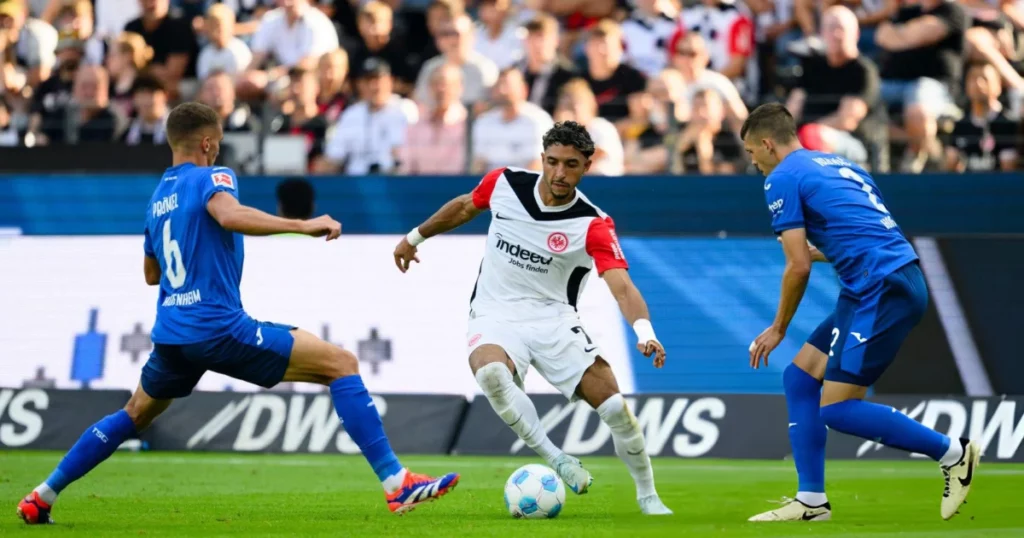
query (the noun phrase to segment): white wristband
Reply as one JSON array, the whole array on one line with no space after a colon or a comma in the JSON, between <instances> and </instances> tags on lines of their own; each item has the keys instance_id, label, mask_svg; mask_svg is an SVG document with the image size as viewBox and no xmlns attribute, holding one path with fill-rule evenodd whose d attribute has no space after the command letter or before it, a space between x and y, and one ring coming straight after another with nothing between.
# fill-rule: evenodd
<instances>
[{"instance_id":1,"label":"white wristband","mask_svg":"<svg viewBox=\"0 0 1024 538\"><path fill-rule=\"evenodd\" d=\"M407 235L406 238L411 246L416 247L422 243L427 239L419 232L418 227L414 227Z\"/></svg>"},{"instance_id":2,"label":"white wristband","mask_svg":"<svg viewBox=\"0 0 1024 538\"><path fill-rule=\"evenodd\" d=\"M650 320L646 319L638 319L632 326L637 336L639 343L645 343L649 341L657 341L657 338Z\"/></svg>"}]
</instances>

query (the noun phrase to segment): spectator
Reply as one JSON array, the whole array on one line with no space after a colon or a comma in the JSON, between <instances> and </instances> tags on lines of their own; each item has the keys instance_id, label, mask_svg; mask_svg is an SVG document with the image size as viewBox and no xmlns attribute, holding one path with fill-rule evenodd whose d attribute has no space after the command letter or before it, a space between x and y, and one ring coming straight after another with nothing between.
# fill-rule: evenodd
<instances>
[{"instance_id":1,"label":"spectator","mask_svg":"<svg viewBox=\"0 0 1024 538\"><path fill-rule=\"evenodd\" d=\"M349 67L349 58L344 49L340 48L322 55L318 63L318 70L319 94L317 100L320 111L325 117L329 124L334 124L339 119L342 112L349 102L350 98L347 86L347 82Z\"/></svg>"},{"instance_id":2,"label":"spectator","mask_svg":"<svg viewBox=\"0 0 1024 538\"><path fill-rule=\"evenodd\" d=\"M393 93L393 81L390 68L386 62L377 58L368 58L362 67L358 87L361 100L345 110L326 143L324 158L315 167L316 171L332 173L339 171L349 175L389 174L395 171L401 148L405 143L408 126L418 120L415 104Z\"/></svg>"},{"instance_id":3,"label":"spectator","mask_svg":"<svg viewBox=\"0 0 1024 538\"><path fill-rule=\"evenodd\" d=\"M323 154L323 144L329 124L326 117L322 114L317 102L317 98L320 89L317 75L314 71L300 67L294 67L289 73L290 86L288 99L282 105L282 116L275 123L273 130L277 132L303 136L307 142L307 154L309 162Z\"/></svg>"},{"instance_id":4,"label":"spectator","mask_svg":"<svg viewBox=\"0 0 1024 538\"><path fill-rule=\"evenodd\" d=\"M527 89L522 73L515 69L507 69L500 74L497 84L493 89L495 108L480 115L472 126L472 173L481 173L502 166L513 166L539 171L541 165L540 156L543 151L541 140L544 133L554 124L551 116L542 109L526 101Z\"/></svg>"},{"instance_id":5,"label":"spectator","mask_svg":"<svg viewBox=\"0 0 1024 538\"><path fill-rule=\"evenodd\" d=\"M672 172L677 174L688 173L699 173L705 175L736 173L742 160L742 143L734 132L723 128L725 117L723 103L718 93L710 89L703 89L696 94L692 103L692 114L690 120L680 134L675 149L677 158L673 161Z\"/></svg>"},{"instance_id":6,"label":"spectator","mask_svg":"<svg viewBox=\"0 0 1024 538\"><path fill-rule=\"evenodd\" d=\"M315 190L311 183L302 178L294 177L285 179L277 185L276 190L277 205L278 209L277 214L282 218L306 220L313 218L315 210Z\"/></svg>"},{"instance_id":7,"label":"spectator","mask_svg":"<svg viewBox=\"0 0 1024 538\"><path fill-rule=\"evenodd\" d=\"M208 76L201 86L198 100L217 111L223 122L222 126L225 133L236 132L251 132L257 130L258 125L252 115L251 111L247 105L236 103L235 85L233 80L228 74L215 72Z\"/></svg>"},{"instance_id":8,"label":"spectator","mask_svg":"<svg viewBox=\"0 0 1024 538\"><path fill-rule=\"evenodd\" d=\"M683 103L682 98L685 83L681 74L673 69L665 69L658 76L648 80L646 91L642 95L641 106L631 112L631 124L624 139L625 164L627 173L636 174L649 174L667 172L669 165L668 143L671 137L670 133L684 120L689 111L689 106Z\"/></svg>"},{"instance_id":9,"label":"spectator","mask_svg":"<svg viewBox=\"0 0 1024 538\"><path fill-rule=\"evenodd\" d=\"M197 40L190 21L169 15L170 0L139 0L142 10L142 16L127 23L123 30L139 34L153 50L150 71L162 81L173 99L178 95L178 85L185 77L195 77L195 62L198 52Z\"/></svg>"},{"instance_id":10,"label":"spectator","mask_svg":"<svg viewBox=\"0 0 1024 538\"><path fill-rule=\"evenodd\" d=\"M512 15L510 0L481 0L478 4L478 13L480 22L476 30L475 45L475 50L483 56L491 60L500 71L522 61L524 47L523 42L524 34L523 30Z\"/></svg>"},{"instance_id":11,"label":"spectator","mask_svg":"<svg viewBox=\"0 0 1024 538\"><path fill-rule=\"evenodd\" d=\"M525 58L519 65L524 74L526 83L529 89L529 102L542 108L549 113L553 113L561 90L564 84L579 75L572 64L558 56L559 34L558 21L550 15L540 14L526 23Z\"/></svg>"},{"instance_id":12,"label":"spectator","mask_svg":"<svg viewBox=\"0 0 1024 538\"><path fill-rule=\"evenodd\" d=\"M0 4L0 75L5 89L11 93L21 93L25 87L35 88L50 77L56 61L55 53L58 37L56 30L49 24L39 19L29 17L22 0L8 0ZM16 66L25 66L24 76L19 71Z\"/></svg>"},{"instance_id":13,"label":"spectator","mask_svg":"<svg viewBox=\"0 0 1024 538\"><path fill-rule=\"evenodd\" d=\"M669 59L668 49L670 41L677 28L676 20L677 10L670 0L634 0L635 7L627 20L622 23L622 32L626 48L626 63L639 70L647 77L655 76L665 68Z\"/></svg>"},{"instance_id":14,"label":"spectator","mask_svg":"<svg viewBox=\"0 0 1024 538\"><path fill-rule=\"evenodd\" d=\"M58 11L52 23L58 33L58 41L57 48L64 46L72 46L72 41L78 41L73 45L82 47L85 52L84 61L90 64L102 64L105 53L105 43L94 32L93 4L88 0L65 0Z\"/></svg>"},{"instance_id":15,"label":"spectator","mask_svg":"<svg viewBox=\"0 0 1024 538\"><path fill-rule=\"evenodd\" d=\"M202 50L198 56L196 69L198 78L203 81L211 72L220 71L234 77L244 72L252 62L252 54L246 44L234 35L236 19L235 13L228 8L226 4L214 4L209 7L205 20L204 30L209 42Z\"/></svg>"},{"instance_id":16,"label":"spectator","mask_svg":"<svg viewBox=\"0 0 1024 538\"><path fill-rule=\"evenodd\" d=\"M133 108L133 87L139 72L146 68L153 55L153 49L147 45L142 36L136 33L128 32L123 32L112 45L106 60L106 67L112 81L111 88L111 106L124 117L130 116Z\"/></svg>"},{"instance_id":17,"label":"spectator","mask_svg":"<svg viewBox=\"0 0 1024 538\"><path fill-rule=\"evenodd\" d=\"M133 90L135 116L131 121L122 138L123 142L130 146L146 144L161 145L166 143L166 120L170 111L167 94L160 80L147 73L141 75L135 80Z\"/></svg>"},{"instance_id":18,"label":"spectator","mask_svg":"<svg viewBox=\"0 0 1024 538\"><path fill-rule=\"evenodd\" d=\"M236 22L234 32L235 36L241 37L253 35L258 29L264 15L276 6L277 0L222 0L224 4L228 6L235 15ZM200 18L193 21L198 25L197 31L201 31L205 33L205 19Z\"/></svg>"},{"instance_id":19,"label":"spectator","mask_svg":"<svg viewBox=\"0 0 1024 538\"><path fill-rule=\"evenodd\" d=\"M108 41L121 34L128 23L142 15L142 9L139 0L94 0L93 4L94 20L94 29L93 33L99 40ZM50 0L41 18L52 23L61 9L65 4L66 0Z\"/></svg>"},{"instance_id":20,"label":"spectator","mask_svg":"<svg viewBox=\"0 0 1024 538\"><path fill-rule=\"evenodd\" d=\"M777 66L789 66L797 59L789 51L790 46L800 41L803 36L794 16L794 0L788 0L775 1L769 0L746 0L746 5L750 8L752 17L756 24L756 42L767 44L767 49L760 49L772 52L772 62L768 64L762 63L772 69Z\"/></svg>"},{"instance_id":21,"label":"spectator","mask_svg":"<svg viewBox=\"0 0 1024 538\"><path fill-rule=\"evenodd\" d=\"M880 81L877 69L873 62L861 55L857 49L858 37L857 17L848 7L837 5L827 9L821 18L825 55L812 54L802 61L802 73L786 104L800 127L798 133L803 147L837 154L866 167L869 162L868 143L881 143L886 141L883 130L885 124L876 117L881 110L879 91Z\"/></svg>"},{"instance_id":22,"label":"spectator","mask_svg":"<svg viewBox=\"0 0 1024 538\"><path fill-rule=\"evenodd\" d=\"M76 73L72 91L72 96L75 114L72 118L77 128L77 143L104 142L109 142L115 139L118 129L118 120L109 107L109 78L103 67L91 65L81 65ZM73 140L63 140L69 143Z\"/></svg>"},{"instance_id":23,"label":"spectator","mask_svg":"<svg viewBox=\"0 0 1024 538\"><path fill-rule=\"evenodd\" d=\"M1018 123L1009 118L1000 102L1002 90L1000 78L995 68L987 64L975 64L968 71L966 79L966 91L970 105L965 117L956 123L950 137L951 143L946 149L946 169L950 171L989 172L997 170L1012 171L1017 168Z\"/></svg>"},{"instance_id":24,"label":"spectator","mask_svg":"<svg viewBox=\"0 0 1024 538\"><path fill-rule=\"evenodd\" d=\"M616 127L606 119L597 116L597 100L584 79L576 79L564 85L554 121L574 121L584 126L594 141L595 149L589 173L596 175L611 176L621 176L624 172L624 160L623 145Z\"/></svg>"},{"instance_id":25,"label":"spectator","mask_svg":"<svg viewBox=\"0 0 1024 538\"><path fill-rule=\"evenodd\" d=\"M672 65L682 75L686 89L682 96L682 103L687 107L697 92L704 89L711 89L717 92L725 105L727 120L732 130L738 133L748 114L748 110L737 88L729 78L715 71L708 69L709 56L704 38L699 33L689 33L674 41Z\"/></svg>"},{"instance_id":26,"label":"spectator","mask_svg":"<svg viewBox=\"0 0 1024 538\"><path fill-rule=\"evenodd\" d=\"M407 95L412 89L419 66L419 61L409 62L412 58L411 51L401 37L395 40L394 15L391 7L384 2L374 0L363 5L358 14L358 29L361 40L349 53L354 69L353 75L357 78L362 74L357 71L370 56L379 58L391 65L397 93Z\"/></svg>"},{"instance_id":27,"label":"spectator","mask_svg":"<svg viewBox=\"0 0 1024 538\"><path fill-rule=\"evenodd\" d=\"M889 107L902 110L908 145L901 167L902 171L917 173L923 170L929 161L935 162L939 159L941 150L937 138L937 118L953 106L953 100L960 87L964 54L964 37L969 21L964 9L954 2L943 0L920 0L920 10L902 11L907 20L898 24L884 22L877 27L876 40L881 49L888 52L881 66L881 97Z\"/></svg>"},{"instance_id":28,"label":"spectator","mask_svg":"<svg viewBox=\"0 0 1024 538\"><path fill-rule=\"evenodd\" d=\"M400 173L405 175L418 174L461 174L466 172L466 157L467 111L462 102L462 69L453 64L445 64L434 71L431 79L432 107L421 106L419 114L419 121L410 126L406 143L400 150Z\"/></svg>"},{"instance_id":29,"label":"spectator","mask_svg":"<svg viewBox=\"0 0 1024 538\"><path fill-rule=\"evenodd\" d=\"M284 89L287 82L285 76L290 68L297 66L313 67L322 54L339 48L338 36L333 24L324 13L310 5L309 0L278 0L279 7L267 12L263 17L251 43L253 58L250 68L238 90L248 97L255 97L265 92L272 94ZM274 67L268 67L272 61Z\"/></svg>"},{"instance_id":30,"label":"spectator","mask_svg":"<svg viewBox=\"0 0 1024 538\"><path fill-rule=\"evenodd\" d=\"M72 89L76 73L82 62L84 51L81 47L66 47L57 51L57 67L55 72L33 92L31 99L28 133L25 143L30 146L38 145L43 146L49 144L51 139L63 140L65 128L66 108L71 99Z\"/></svg>"},{"instance_id":31,"label":"spectator","mask_svg":"<svg viewBox=\"0 0 1024 538\"><path fill-rule=\"evenodd\" d=\"M746 101L754 102L759 98L757 84L759 75L754 50L754 36L752 19L744 6L732 0L701 0L700 4L683 11L679 32L673 37L673 43L687 33L697 33L703 37L709 57L708 69L720 73L733 82Z\"/></svg>"},{"instance_id":32,"label":"spectator","mask_svg":"<svg viewBox=\"0 0 1024 538\"><path fill-rule=\"evenodd\" d=\"M16 127L13 125L10 108L3 96L0 96L0 147L15 147L21 145L21 137Z\"/></svg>"},{"instance_id":33,"label":"spectator","mask_svg":"<svg viewBox=\"0 0 1024 538\"><path fill-rule=\"evenodd\" d=\"M586 41L587 71L584 76L597 100L599 108L598 115L614 123L627 118L631 107L639 106L636 100L644 89L646 84L644 75L636 69L622 62L624 53L621 27L611 19L604 19L592 28Z\"/></svg>"},{"instance_id":34,"label":"spectator","mask_svg":"<svg viewBox=\"0 0 1024 538\"><path fill-rule=\"evenodd\" d=\"M429 89L429 81L433 71L446 63L453 63L460 66L463 71L463 102L476 104L485 101L489 91L497 79L498 69L492 61L473 50L473 26L469 17L464 14L456 17L453 21L443 24L438 35L437 44L442 54L432 58L425 63L419 74L414 95L417 102L429 106L433 106Z\"/></svg>"},{"instance_id":35,"label":"spectator","mask_svg":"<svg viewBox=\"0 0 1024 538\"><path fill-rule=\"evenodd\" d=\"M426 8L425 19L425 31L411 32L409 46L413 50L423 50L422 57L427 59L432 58L441 54L437 44L440 32L447 25L466 12L463 0L432 0Z\"/></svg>"}]
</instances>

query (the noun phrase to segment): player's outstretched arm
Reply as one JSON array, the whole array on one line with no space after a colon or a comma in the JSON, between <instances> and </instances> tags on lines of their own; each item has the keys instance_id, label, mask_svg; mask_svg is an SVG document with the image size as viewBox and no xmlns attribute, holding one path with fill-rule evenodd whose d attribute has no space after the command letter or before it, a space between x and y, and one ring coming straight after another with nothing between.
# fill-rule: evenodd
<instances>
[{"instance_id":1,"label":"player's outstretched arm","mask_svg":"<svg viewBox=\"0 0 1024 538\"><path fill-rule=\"evenodd\" d=\"M226 192L218 192L212 196L207 204L207 211L224 229L250 236L263 236L284 233L296 233L317 237L326 236L328 241L338 238L341 233L341 224L326 215L308 220L298 220L281 218L241 204L235 197Z\"/></svg>"},{"instance_id":2,"label":"player's outstretched arm","mask_svg":"<svg viewBox=\"0 0 1024 538\"><path fill-rule=\"evenodd\" d=\"M422 224L410 231L408 235L400 241L394 252L395 264L401 272L406 272L413 261L418 262L417 251L418 245L428 238L450 231L470 221L484 211L485 208L480 208L474 200L474 195L470 193L458 197L448 202Z\"/></svg>"},{"instance_id":3,"label":"player's outstretched arm","mask_svg":"<svg viewBox=\"0 0 1024 538\"><path fill-rule=\"evenodd\" d=\"M767 366L768 356L783 339L802 299L808 283L811 270L812 259L810 247L807 240L805 227L787 229L781 233L781 240L786 257L786 264L782 278L781 293L776 316L771 326L761 333L749 347L751 367L758 368L762 359Z\"/></svg>"},{"instance_id":4,"label":"player's outstretched arm","mask_svg":"<svg viewBox=\"0 0 1024 538\"><path fill-rule=\"evenodd\" d=\"M623 315L634 329L638 338L637 348L647 357L654 355L654 367L661 368L664 364L666 355L663 347L656 337L650 321L650 316L647 304L640 292L632 281L626 269L622 268L607 269L601 276L605 280Z\"/></svg>"}]
</instances>

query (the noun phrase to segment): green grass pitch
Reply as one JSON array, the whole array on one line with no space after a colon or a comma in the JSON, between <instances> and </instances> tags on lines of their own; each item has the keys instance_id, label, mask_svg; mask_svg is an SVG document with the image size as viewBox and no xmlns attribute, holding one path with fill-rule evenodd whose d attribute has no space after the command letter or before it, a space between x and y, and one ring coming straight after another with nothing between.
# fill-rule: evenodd
<instances>
[{"instance_id":1,"label":"green grass pitch","mask_svg":"<svg viewBox=\"0 0 1024 538\"><path fill-rule=\"evenodd\" d=\"M677 513L666 517L641 517L634 500L634 488L625 467L613 458L584 458L596 480L589 494L578 497L570 493L563 511L555 520L529 521L511 519L502 503L502 486L515 467L535 460L523 458L441 457L405 457L404 463L420 473L462 472L460 487L447 496L399 518L387 511L382 491L363 459L357 456L303 455L245 455L158 453L119 453L63 494L54 511L55 527L25 526L14 514L18 500L45 477L61 457L54 452L0 452L0 499L9 504L0 521L0 536L270 536L395 537L399 536L537 538L620 536L801 537L1024 537L1024 505L1021 500L1024 465L982 463L968 503L952 521L942 521L938 513L942 482L936 465L926 461L896 462L831 461L828 470L828 489L834 512L832 521L813 523L747 523L748 516L773 507L767 500L794 494L795 480L791 462L655 459L657 485L663 499Z\"/></svg>"}]
</instances>

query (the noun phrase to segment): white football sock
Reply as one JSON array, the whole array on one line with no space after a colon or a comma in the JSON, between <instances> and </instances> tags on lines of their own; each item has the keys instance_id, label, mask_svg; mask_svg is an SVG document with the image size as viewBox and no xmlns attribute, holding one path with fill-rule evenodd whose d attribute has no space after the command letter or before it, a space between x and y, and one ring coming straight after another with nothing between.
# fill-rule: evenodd
<instances>
[{"instance_id":1,"label":"white football sock","mask_svg":"<svg viewBox=\"0 0 1024 538\"><path fill-rule=\"evenodd\" d=\"M399 490L403 484L408 471L404 467L401 471L388 477L382 481L382 485L387 493L392 493Z\"/></svg>"},{"instance_id":2,"label":"white football sock","mask_svg":"<svg viewBox=\"0 0 1024 538\"><path fill-rule=\"evenodd\" d=\"M646 451L644 437L637 421L621 394L615 394L598 407L597 411L603 422L610 428L616 453L626 465L636 484L638 499L648 496L657 494L654 483L653 471L650 459Z\"/></svg>"},{"instance_id":3,"label":"white football sock","mask_svg":"<svg viewBox=\"0 0 1024 538\"><path fill-rule=\"evenodd\" d=\"M956 438L950 438L950 442L949 447L946 452L938 462L943 466L948 467L959 463L963 456L964 448L960 440Z\"/></svg>"},{"instance_id":4,"label":"white football sock","mask_svg":"<svg viewBox=\"0 0 1024 538\"><path fill-rule=\"evenodd\" d=\"M823 492L801 492L803 491L797 493L796 500L810 507L820 507L828 502L827 495Z\"/></svg>"},{"instance_id":5,"label":"white football sock","mask_svg":"<svg viewBox=\"0 0 1024 538\"><path fill-rule=\"evenodd\" d=\"M41 500L47 504L52 506L54 504L58 494L44 482L38 486L34 490L39 496Z\"/></svg>"},{"instance_id":6,"label":"white football sock","mask_svg":"<svg viewBox=\"0 0 1024 538\"><path fill-rule=\"evenodd\" d=\"M507 366L501 363L490 363L480 368L476 374L476 379L494 410L525 443L549 463L553 465L554 460L564 453L550 441L540 421L536 408L528 396L514 384L512 375Z\"/></svg>"}]
</instances>

